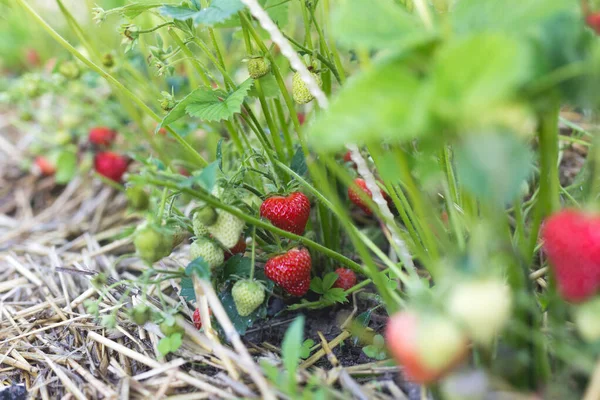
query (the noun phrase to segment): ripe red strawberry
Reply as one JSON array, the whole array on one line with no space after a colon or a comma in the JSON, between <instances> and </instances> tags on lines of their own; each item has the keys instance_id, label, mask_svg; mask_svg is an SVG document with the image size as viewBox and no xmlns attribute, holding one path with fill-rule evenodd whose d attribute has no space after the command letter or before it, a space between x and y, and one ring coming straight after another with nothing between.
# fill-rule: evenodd
<instances>
[{"instance_id":1,"label":"ripe red strawberry","mask_svg":"<svg viewBox=\"0 0 600 400\"><path fill-rule=\"evenodd\" d=\"M31 48L27 48L25 51L25 57L29 65L36 67L40 65L40 58L39 54L36 49Z\"/></svg>"},{"instance_id":2,"label":"ripe red strawberry","mask_svg":"<svg viewBox=\"0 0 600 400\"><path fill-rule=\"evenodd\" d=\"M465 336L451 320L441 316L419 315L412 311L402 311L390 317L387 325L385 334L387 347L392 355L403 368L407 377L417 383L426 384L434 382L442 377L460 363L468 353L468 341Z\"/></svg>"},{"instance_id":3,"label":"ripe red strawberry","mask_svg":"<svg viewBox=\"0 0 600 400\"><path fill-rule=\"evenodd\" d=\"M300 192L295 192L286 197L280 196L270 197L263 202L260 208L260 213L261 217L267 218L274 226L292 233L299 235L303 233L310 215L310 203L307 196Z\"/></svg>"},{"instance_id":4,"label":"ripe red strawberry","mask_svg":"<svg viewBox=\"0 0 600 400\"><path fill-rule=\"evenodd\" d=\"M195 326L199 331L202 327L202 323L201 318L200 311L198 308L194 310L193 317L193 321ZM212 313L210 309L209 310L209 315L213 314Z\"/></svg>"},{"instance_id":5,"label":"ripe red strawberry","mask_svg":"<svg viewBox=\"0 0 600 400\"><path fill-rule=\"evenodd\" d=\"M543 240L543 249L554 269L558 290L564 299L571 302L581 302L595 294L600 288L600 216L587 214L581 211L573 210L563 210L554 214L547 219L542 227L541 236Z\"/></svg>"},{"instance_id":6,"label":"ripe red strawberry","mask_svg":"<svg viewBox=\"0 0 600 400\"><path fill-rule=\"evenodd\" d=\"M345 163L351 163L351 167L355 169L356 169L356 165L353 161L351 157L351 151L347 151L344 155L343 159Z\"/></svg>"},{"instance_id":7,"label":"ripe red strawberry","mask_svg":"<svg viewBox=\"0 0 600 400\"><path fill-rule=\"evenodd\" d=\"M312 260L308 250L304 248L295 248L290 250L286 253L269 259L265 265L265 274L267 278L273 281L280 286L290 294L294 296L302 296L308 291L310 284L310 276Z\"/></svg>"},{"instance_id":8,"label":"ripe red strawberry","mask_svg":"<svg viewBox=\"0 0 600 400\"><path fill-rule=\"evenodd\" d=\"M242 235L236 245L229 249L229 250L224 252L224 260L226 261L234 255L238 254L242 254L245 253L247 245L245 239Z\"/></svg>"},{"instance_id":9,"label":"ripe red strawberry","mask_svg":"<svg viewBox=\"0 0 600 400\"><path fill-rule=\"evenodd\" d=\"M585 17L586 24L598 34L600 34L600 13L592 13Z\"/></svg>"},{"instance_id":10,"label":"ripe red strawberry","mask_svg":"<svg viewBox=\"0 0 600 400\"><path fill-rule=\"evenodd\" d=\"M56 171L56 169L54 165L48 160L45 157L39 156L35 158L35 164L39 170L42 175L47 176L53 175Z\"/></svg>"},{"instance_id":11,"label":"ripe red strawberry","mask_svg":"<svg viewBox=\"0 0 600 400\"><path fill-rule=\"evenodd\" d=\"M364 201L360 197L358 193L350 186L348 189L348 196L351 201L357 206L363 210L367 215L372 215L372 211ZM368 188L365 180L361 178L357 178L353 181L365 194L372 198L372 192ZM381 193L384 198L389 204L391 200L385 191L380 189Z\"/></svg>"},{"instance_id":12,"label":"ripe red strawberry","mask_svg":"<svg viewBox=\"0 0 600 400\"><path fill-rule=\"evenodd\" d=\"M334 282L333 287L336 288L340 288L344 290L348 290L356 284L357 278L355 273L351 269L343 268L338 268L334 271L338 276L337 280Z\"/></svg>"},{"instance_id":13,"label":"ripe red strawberry","mask_svg":"<svg viewBox=\"0 0 600 400\"><path fill-rule=\"evenodd\" d=\"M110 146L116 138L117 133L113 130L107 127L95 127L90 129L88 138L90 142L96 145L101 146Z\"/></svg>"},{"instance_id":14,"label":"ripe red strawberry","mask_svg":"<svg viewBox=\"0 0 600 400\"><path fill-rule=\"evenodd\" d=\"M96 172L116 182L119 182L126 171L128 166L128 162L126 158L113 152L101 152L96 154L94 164Z\"/></svg>"}]
</instances>

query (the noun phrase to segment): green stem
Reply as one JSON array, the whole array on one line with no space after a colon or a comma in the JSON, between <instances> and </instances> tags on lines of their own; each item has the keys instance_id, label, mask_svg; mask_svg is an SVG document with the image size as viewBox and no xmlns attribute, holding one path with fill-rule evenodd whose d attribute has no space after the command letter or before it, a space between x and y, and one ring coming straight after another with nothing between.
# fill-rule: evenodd
<instances>
[{"instance_id":1,"label":"green stem","mask_svg":"<svg viewBox=\"0 0 600 400\"><path fill-rule=\"evenodd\" d=\"M107 72L93 62L86 58L57 32L24 0L16 0L44 29L49 35L74 56L105 79L118 90L128 99L137 105L146 113L156 121L159 122L163 119L158 115L140 99L120 82ZM200 154L196 151L179 135L175 131L169 127L165 127L168 131L190 154L201 166L209 165ZM145 132L148 140L153 149L157 152L163 161L168 162L169 158L158 143L155 140L153 136L150 132Z\"/></svg>"},{"instance_id":2,"label":"green stem","mask_svg":"<svg viewBox=\"0 0 600 400\"><path fill-rule=\"evenodd\" d=\"M255 268L255 257L256 237L256 228L254 225L252 233L252 240L251 259L251 263L250 278L248 279L252 280L254 276Z\"/></svg>"},{"instance_id":3,"label":"green stem","mask_svg":"<svg viewBox=\"0 0 600 400\"><path fill-rule=\"evenodd\" d=\"M169 28L168 31L169 34L186 56L191 58L194 62L193 63L196 71L203 81L206 86L210 87L211 83L209 79L201 67L201 65L192 52L183 42L177 33L171 28Z\"/></svg>"},{"instance_id":4,"label":"green stem","mask_svg":"<svg viewBox=\"0 0 600 400\"><path fill-rule=\"evenodd\" d=\"M259 227L283 237L296 241L337 261L357 272L363 273L363 269L361 265L346 257L311 240L305 237L294 234L276 227L229 205L223 204L217 199L205 193L187 188L181 188L175 183L151 178L145 181L150 184L161 186L182 192L204 201L210 206L221 209L252 225Z\"/></svg>"},{"instance_id":5,"label":"green stem","mask_svg":"<svg viewBox=\"0 0 600 400\"><path fill-rule=\"evenodd\" d=\"M545 110L539 121L539 154L540 162L539 185L539 193L535 211L535 214L531 229L527 256L530 261L533 257L536 244L538 240L539 229L544 218L549 215L560 206L560 190L558 157L559 153L558 142L558 119L560 107L559 102L555 101L547 110Z\"/></svg>"}]
</instances>

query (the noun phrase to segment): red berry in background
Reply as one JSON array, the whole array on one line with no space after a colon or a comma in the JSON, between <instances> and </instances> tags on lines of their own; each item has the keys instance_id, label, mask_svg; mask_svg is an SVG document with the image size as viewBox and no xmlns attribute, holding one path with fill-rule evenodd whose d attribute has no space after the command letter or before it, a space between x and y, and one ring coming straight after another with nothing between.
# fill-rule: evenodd
<instances>
[{"instance_id":1,"label":"red berry in background","mask_svg":"<svg viewBox=\"0 0 600 400\"><path fill-rule=\"evenodd\" d=\"M598 34L600 34L600 13L592 13L588 15L587 15L585 20L587 25L592 29Z\"/></svg>"},{"instance_id":2,"label":"red berry in background","mask_svg":"<svg viewBox=\"0 0 600 400\"><path fill-rule=\"evenodd\" d=\"M25 51L25 57L29 65L36 67L40 65L40 58L39 54L36 49L31 48L27 48Z\"/></svg>"},{"instance_id":3,"label":"red berry in background","mask_svg":"<svg viewBox=\"0 0 600 400\"><path fill-rule=\"evenodd\" d=\"M280 196L270 197L263 202L260 208L260 216L266 218L275 226L289 232L300 235L304 232L310 213L310 203L307 196L300 192L295 192L286 197Z\"/></svg>"},{"instance_id":4,"label":"red berry in background","mask_svg":"<svg viewBox=\"0 0 600 400\"><path fill-rule=\"evenodd\" d=\"M54 165L49 161L45 158L41 156L37 156L35 160L35 164L39 170L42 175L47 176L53 175L56 171L56 169Z\"/></svg>"},{"instance_id":5,"label":"red berry in background","mask_svg":"<svg viewBox=\"0 0 600 400\"><path fill-rule=\"evenodd\" d=\"M305 121L305 114L303 113L297 113L298 120L300 125L303 125Z\"/></svg>"},{"instance_id":6,"label":"red berry in background","mask_svg":"<svg viewBox=\"0 0 600 400\"><path fill-rule=\"evenodd\" d=\"M450 319L440 316L423 316L411 311L401 311L391 316L386 327L385 336L388 350L402 368L407 378L415 382L423 384L433 383L449 372L463 360L468 352L468 341L466 337Z\"/></svg>"},{"instance_id":7,"label":"red berry in background","mask_svg":"<svg viewBox=\"0 0 600 400\"><path fill-rule=\"evenodd\" d=\"M159 134L163 136L166 136L167 134L167 130L163 127L164 128L160 128L158 131L158 135Z\"/></svg>"},{"instance_id":8,"label":"red berry in background","mask_svg":"<svg viewBox=\"0 0 600 400\"><path fill-rule=\"evenodd\" d=\"M180 167L179 170L178 170L181 175L189 177L190 175L191 177L191 175L187 169L183 167Z\"/></svg>"},{"instance_id":9,"label":"red berry in background","mask_svg":"<svg viewBox=\"0 0 600 400\"><path fill-rule=\"evenodd\" d=\"M372 215L372 212L368 205L364 202L354 188L350 187L348 189L348 196L352 203L353 203L364 211L368 215ZM360 178L355 178L354 182L366 195L372 198L372 193L367 187L365 180Z\"/></svg>"},{"instance_id":10,"label":"red berry in background","mask_svg":"<svg viewBox=\"0 0 600 400\"><path fill-rule=\"evenodd\" d=\"M101 152L96 154L94 164L96 172L116 182L120 182L124 173L126 172L128 166L128 162L126 158L114 152Z\"/></svg>"},{"instance_id":11,"label":"red berry in background","mask_svg":"<svg viewBox=\"0 0 600 400\"><path fill-rule=\"evenodd\" d=\"M265 273L266 277L274 282L290 294L294 296L303 296L308 291L310 284L310 275L312 262L310 254L308 250L304 248L294 248L284 254L273 257L266 262L265 267Z\"/></svg>"},{"instance_id":12,"label":"red berry in background","mask_svg":"<svg viewBox=\"0 0 600 400\"><path fill-rule=\"evenodd\" d=\"M245 253L247 247L246 242L244 237L240 237L240 238L236 245L228 250L224 252L224 260L226 261L233 256L237 254L241 254Z\"/></svg>"},{"instance_id":13,"label":"red berry in background","mask_svg":"<svg viewBox=\"0 0 600 400\"><path fill-rule=\"evenodd\" d=\"M576 210L563 210L552 215L544 222L541 232L541 237L543 241L543 249L549 260L554 270L559 294L566 300L572 302L581 302L591 297L600 290L600 215L592 215Z\"/></svg>"},{"instance_id":14,"label":"red berry in background","mask_svg":"<svg viewBox=\"0 0 600 400\"><path fill-rule=\"evenodd\" d=\"M353 203L364 211L368 215L372 215L372 212L368 205L364 202L356 191L353 187L348 187L348 196L352 203ZM368 188L365 180L361 178L355 178L354 182L368 197L372 198L372 192ZM380 189L380 191L385 200L390 204L391 200L387 193Z\"/></svg>"},{"instance_id":15,"label":"red berry in background","mask_svg":"<svg viewBox=\"0 0 600 400\"><path fill-rule=\"evenodd\" d=\"M96 127L89 130L89 141L94 144L100 146L110 146L114 141L116 137L117 133L113 130L107 127Z\"/></svg>"},{"instance_id":16,"label":"red berry in background","mask_svg":"<svg viewBox=\"0 0 600 400\"><path fill-rule=\"evenodd\" d=\"M356 165L353 161L351 155L351 151L347 151L344 155L343 159L345 163L351 163L351 167L355 169L356 169Z\"/></svg>"},{"instance_id":17,"label":"red berry in background","mask_svg":"<svg viewBox=\"0 0 600 400\"><path fill-rule=\"evenodd\" d=\"M357 278L355 272L350 269L344 268L339 268L334 271L338 276L337 280L334 282L333 287L336 288L340 288L344 290L348 290L356 284Z\"/></svg>"},{"instance_id":18,"label":"red berry in background","mask_svg":"<svg viewBox=\"0 0 600 400\"><path fill-rule=\"evenodd\" d=\"M194 313L193 314L193 320L195 327L199 330L201 329L202 325L202 323L199 309L195 309Z\"/></svg>"}]
</instances>

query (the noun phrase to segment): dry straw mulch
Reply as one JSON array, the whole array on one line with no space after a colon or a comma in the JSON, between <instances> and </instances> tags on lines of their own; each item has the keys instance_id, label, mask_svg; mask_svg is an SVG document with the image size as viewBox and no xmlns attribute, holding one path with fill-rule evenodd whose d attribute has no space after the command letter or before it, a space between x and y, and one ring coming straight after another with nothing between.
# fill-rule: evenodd
<instances>
[{"instance_id":1,"label":"dry straw mulch","mask_svg":"<svg viewBox=\"0 0 600 400\"><path fill-rule=\"evenodd\" d=\"M148 323L142 327L130 324L122 309L143 301L137 292L125 293L123 286L116 286L101 303L100 314L105 315L118 307L118 327L107 331L83 306L85 299L98 299L99 293L89 281L97 272L104 272L112 282L134 279L145 266L133 256L131 238L122 234L139 222L137 217L127 212L125 196L89 177L78 177L63 187L56 187L53 178L41 178L18 169L28 145L35 137L15 131L4 119L0 118L0 389L22 383L32 398L50 399L143 398L197 399L208 398L286 398L266 379L258 365L259 358L266 358L280 366L279 349L271 345L245 343L234 329L211 286L198 280L195 288L201 307L209 306L225 333L227 341L218 337L210 326L199 333L189 321L185 322L186 335L181 350L165 359L156 349L162 335L156 324ZM316 378L328 389L329 398L396 399L410 398L396 385L397 368L377 362L345 368L338 362L332 350L350 336L346 330L329 342L321 335L320 347L298 372L299 383ZM167 302L174 306L180 305L189 319L193 311L178 294L180 288L175 280L149 287L148 305L155 306L158 291L166 294ZM187 264L185 245L162 262L163 270ZM313 366L320 359L327 368Z\"/></svg>"}]
</instances>

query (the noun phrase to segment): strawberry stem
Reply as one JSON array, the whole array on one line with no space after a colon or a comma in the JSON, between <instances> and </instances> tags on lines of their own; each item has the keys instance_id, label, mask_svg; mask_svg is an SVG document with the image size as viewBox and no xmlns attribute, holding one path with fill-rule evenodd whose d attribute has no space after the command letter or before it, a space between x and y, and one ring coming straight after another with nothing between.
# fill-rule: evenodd
<instances>
[{"instance_id":1,"label":"strawberry stem","mask_svg":"<svg viewBox=\"0 0 600 400\"><path fill-rule=\"evenodd\" d=\"M252 233L252 240L251 259L250 280L254 279L255 265L255 257L256 237L256 228L254 225Z\"/></svg>"}]
</instances>

